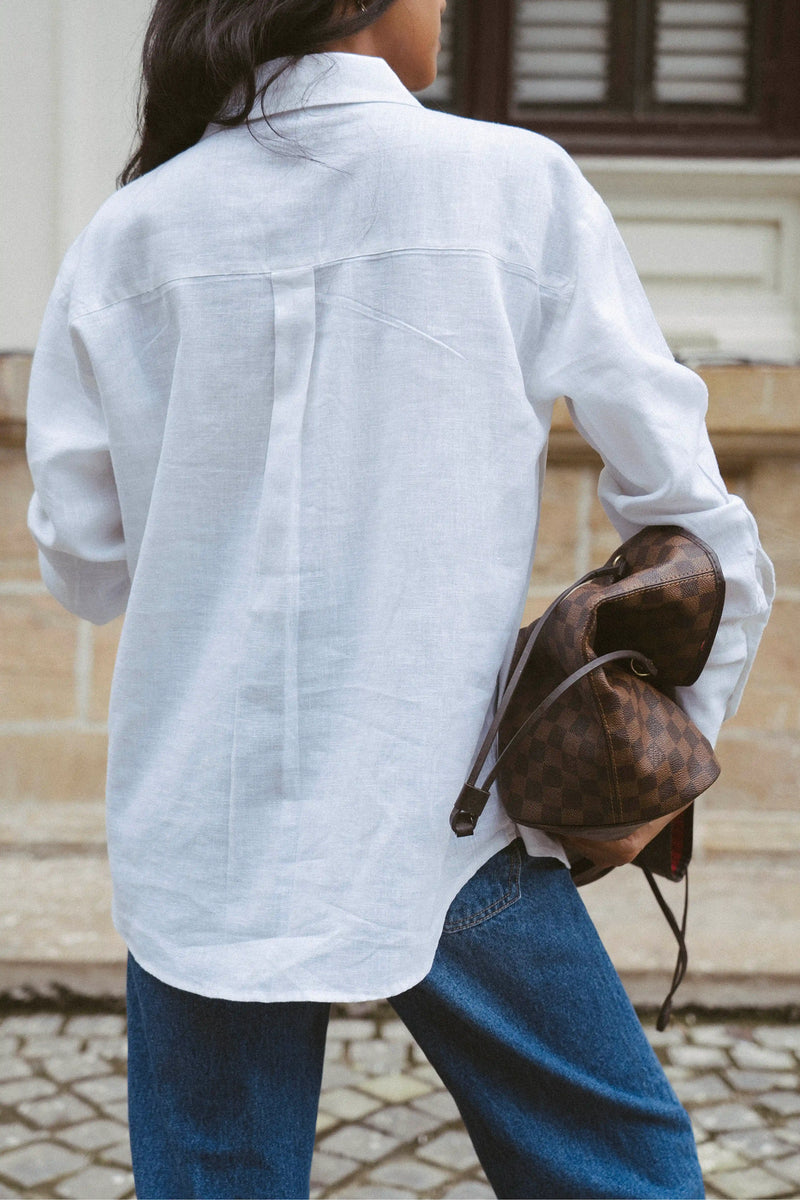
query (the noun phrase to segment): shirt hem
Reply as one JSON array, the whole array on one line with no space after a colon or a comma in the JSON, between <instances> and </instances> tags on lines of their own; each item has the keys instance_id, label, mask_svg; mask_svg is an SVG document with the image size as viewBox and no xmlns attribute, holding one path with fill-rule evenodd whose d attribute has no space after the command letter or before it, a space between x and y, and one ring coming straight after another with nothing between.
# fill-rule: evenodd
<instances>
[{"instance_id":1,"label":"shirt hem","mask_svg":"<svg viewBox=\"0 0 800 1200\"><path fill-rule=\"evenodd\" d=\"M207 998L241 1002L278 1003L295 1002L358 1003L385 999L405 992L423 980L431 969L449 908L459 891L490 858L519 837L517 828L505 826L486 845L479 861L472 860L466 871L455 877L453 889L448 889L449 898L440 909L432 926L437 932L431 943L426 943L425 952L413 955L422 965L404 973L397 982L393 980L382 987L346 988L319 986L291 988L283 986L272 989L267 986L237 988L199 982L182 971L164 967L149 953L146 934L141 940L136 931L126 925L112 908L112 919L130 954L138 965L161 982L176 989ZM545 848L531 857L557 857Z\"/></svg>"}]
</instances>

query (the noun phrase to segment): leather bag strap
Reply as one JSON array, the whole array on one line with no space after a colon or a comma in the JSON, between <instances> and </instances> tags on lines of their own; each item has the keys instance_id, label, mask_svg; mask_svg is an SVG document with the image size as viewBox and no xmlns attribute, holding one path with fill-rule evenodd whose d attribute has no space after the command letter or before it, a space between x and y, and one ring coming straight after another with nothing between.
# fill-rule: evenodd
<instances>
[{"instance_id":1,"label":"leather bag strap","mask_svg":"<svg viewBox=\"0 0 800 1200\"><path fill-rule=\"evenodd\" d=\"M659 1011L656 1027L660 1032L667 1028L671 1016L673 998L684 977L688 963L688 952L686 944L686 935L689 897L688 884L688 870L684 878L684 900L682 916L680 925L663 896L650 869L646 867L640 867L663 913L678 944L678 954L669 991Z\"/></svg>"},{"instance_id":2,"label":"leather bag strap","mask_svg":"<svg viewBox=\"0 0 800 1200\"><path fill-rule=\"evenodd\" d=\"M620 579L628 568L622 556L617 556L612 564L592 570L564 590L555 598L542 615L530 628L527 638L513 672L505 687L494 716L474 759L470 772L450 816L450 823L457 836L467 836L473 833L475 824L489 797L488 792L477 786L477 779L488 755L511 699L545 623L551 614L564 599L581 586L594 579L609 575ZM459 812L474 813L471 828L467 828L464 820L459 821L459 829L456 824Z\"/></svg>"},{"instance_id":3,"label":"leather bag strap","mask_svg":"<svg viewBox=\"0 0 800 1200\"><path fill-rule=\"evenodd\" d=\"M526 719L506 745L480 787L476 782L490 745L494 727L499 721L497 715L479 752L479 760L461 791L450 816L451 827L458 837L473 835L476 823L490 797L489 789L497 774L502 759L526 730L543 716L548 709L567 691L578 682L595 671L613 662L625 659L640 664L648 675L658 674L655 665L640 652L633 650L617 650L601 656L574 671L555 688L547 696ZM516 686L521 672L517 670L503 696L503 704L497 709L500 718L505 711L510 694ZM542 623L551 610L548 611L532 632L525 650L534 642Z\"/></svg>"}]
</instances>

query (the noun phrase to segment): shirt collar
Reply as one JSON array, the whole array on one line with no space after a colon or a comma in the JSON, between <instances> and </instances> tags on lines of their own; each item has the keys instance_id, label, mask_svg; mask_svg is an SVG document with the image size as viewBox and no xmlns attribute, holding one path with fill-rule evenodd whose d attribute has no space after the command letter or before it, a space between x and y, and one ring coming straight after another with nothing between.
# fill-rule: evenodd
<instances>
[{"instance_id":1,"label":"shirt collar","mask_svg":"<svg viewBox=\"0 0 800 1200\"><path fill-rule=\"evenodd\" d=\"M421 102L406 88L384 58L338 51L325 51L304 55L295 65L290 65L265 91L263 103L258 99L249 114L249 120L258 120L278 114L316 106L373 102L396 103L422 106ZM284 63L292 63L288 57L279 57L259 65L256 74L256 86L260 89ZM205 134L215 132L221 126L211 124Z\"/></svg>"}]
</instances>

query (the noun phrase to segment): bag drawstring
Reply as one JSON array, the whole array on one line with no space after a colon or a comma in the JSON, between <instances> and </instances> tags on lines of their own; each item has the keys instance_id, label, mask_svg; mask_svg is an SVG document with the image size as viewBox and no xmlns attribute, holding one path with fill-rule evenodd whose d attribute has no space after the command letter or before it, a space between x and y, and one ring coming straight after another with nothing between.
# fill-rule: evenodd
<instances>
[{"instance_id":1,"label":"bag drawstring","mask_svg":"<svg viewBox=\"0 0 800 1200\"><path fill-rule=\"evenodd\" d=\"M643 873L678 943L678 954L668 994L660 1007L655 1027L660 1031L666 1030L672 1015L672 1001L685 975L688 964L688 952L686 941L689 896L688 891L688 865L685 869L684 880L684 902L680 926L671 909L664 898L651 870L639 863L635 863ZM573 878L579 880L578 886L595 881L610 873L615 868L609 867L598 867L585 857L572 863L571 871Z\"/></svg>"},{"instance_id":2,"label":"bag drawstring","mask_svg":"<svg viewBox=\"0 0 800 1200\"><path fill-rule=\"evenodd\" d=\"M669 991L659 1011L656 1023L657 1030L662 1031L667 1028L672 1014L672 1000L685 975L688 963L688 953L685 939L686 935L689 897L688 884L688 868L684 877L684 902L681 923L679 927L676 917L664 898L658 885L650 869L642 865L641 869L678 943L678 955Z\"/></svg>"}]
</instances>

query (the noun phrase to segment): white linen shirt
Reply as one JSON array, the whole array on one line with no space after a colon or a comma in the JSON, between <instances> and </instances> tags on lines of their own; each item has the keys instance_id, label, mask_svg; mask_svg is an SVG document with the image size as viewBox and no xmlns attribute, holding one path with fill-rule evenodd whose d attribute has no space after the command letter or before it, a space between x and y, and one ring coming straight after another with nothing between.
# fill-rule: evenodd
<instances>
[{"instance_id":1,"label":"white linen shirt","mask_svg":"<svg viewBox=\"0 0 800 1200\"><path fill-rule=\"evenodd\" d=\"M705 431L706 387L668 351L609 212L563 149L532 132L427 110L382 59L337 52L307 56L267 91L268 124L256 106L252 129L211 126L198 144L111 196L67 253L44 319L30 380L28 455L35 486L29 517L46 585L67 609L98 624L126 611L110 702L107 823L115 924L141 966L169 984L200 994L238 1000L358 1000L396 994L422 979L431 965L447 908L464 881L518 833L493 796L472 838L456 839L447 821L506 677L531 573L552 404L567 393L577 425L605 461L599 494L622 539L648 523L681 523L715 547L728 580L725 614L708 668L683 701L710 739L736 705L769 609L773 578L745 504L726 493ZM526 831L529 852L565 858L549 836Z\"/></svg>"}]
</instances>

